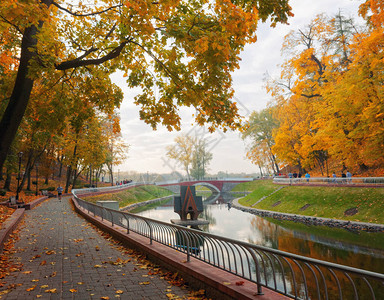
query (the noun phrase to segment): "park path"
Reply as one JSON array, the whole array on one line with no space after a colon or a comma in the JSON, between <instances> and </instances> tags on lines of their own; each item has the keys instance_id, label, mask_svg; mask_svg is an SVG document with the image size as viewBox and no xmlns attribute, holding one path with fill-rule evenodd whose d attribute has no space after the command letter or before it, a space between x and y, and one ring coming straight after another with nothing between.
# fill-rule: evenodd
<instances>
[{"instance_id":1,"label":"park path","mask_svg":"<svg viewBox=\"0 0 384 300\"><path fill-rule=\"evenodd\" d=\"M184 288L170 285L163 273L157 269L149 266L145 260L140 260L139 256L128 249L122 247L105 237L96 229L73 211L68 197L60 201L55 198L51 198L32 210L26 212L23 223L19 227L19 233L20 239L15 243L16 253L12 255L12 260L23 264L22 271L14 272L6 278L7 285L0 289L0 299L14 300L43 299L152 299L186 298L189 291Z\"/></svg>"}]
</instances>

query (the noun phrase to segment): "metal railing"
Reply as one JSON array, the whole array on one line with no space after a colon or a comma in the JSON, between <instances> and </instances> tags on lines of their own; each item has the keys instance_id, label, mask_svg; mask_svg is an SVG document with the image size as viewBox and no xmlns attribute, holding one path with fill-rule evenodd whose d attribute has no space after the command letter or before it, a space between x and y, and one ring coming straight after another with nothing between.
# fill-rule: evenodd
<instances>
[{"instance_id":1,"label":"metal railing","mask_svg":"<svg viewBox=\"0 0 384 300\"><path fill-rule=\"evenodd\" d=\"M72 192L80 207L89 214L111 222L112 226L120 226L126 229L127 233L134 232L148 238L151 244L155 241L186 254L187 262L192 257L253 282L257 284L257 294L262 294L263 286L295 299L384 299L384 274L372 272L297 255L219 236L207 233L201 231L150 219L126 212L114 210L82 200L77 196L82 194L83 190L73 190Z\"/></svg>"},{"instance_id":2,"label":"metal railing","mask_svg":"<svg viewBox=\"0 0 384 300\"><path fill-rule=\"evenodd\" d=\"M350 178L342 177L318 177L304 178L306 177L297 178L275 177L272 182L279 184L289 184L293 185L298 184L309 184L340 185L351 185L351 186L355 185L362 186L360 185L371 186L384 186L384 177L348 177Z\"/></svg>"}]
</instances>

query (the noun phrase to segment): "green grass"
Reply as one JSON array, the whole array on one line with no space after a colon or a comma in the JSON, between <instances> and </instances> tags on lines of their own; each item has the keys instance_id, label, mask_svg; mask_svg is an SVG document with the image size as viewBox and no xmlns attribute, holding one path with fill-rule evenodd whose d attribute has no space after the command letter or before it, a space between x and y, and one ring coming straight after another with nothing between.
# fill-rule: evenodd
<instances>
[{"instance_id":1,"label":"green grass","mask_svg":"<svg viewBox=\"0 0 384 300\"><path fill-rule=\"evenodd\" d=\"M96 201L103 200L111 200L119 202L119 207L124 207L134 203L141 202L158 198L171 195L173 193L166 189L151 185L147 186L142 186L129 189L120 192L108 194L93 196L86 197L87 201L95 203Z\"/></svg>"},{"instance_id":2,"label":"green grass","mask_svg":"<svg viewBox=\"0 0 384 300\"><path fill-rule=\"evenodd\" d=\"M384 214L382 213L384 209L384 188L366 188L344 187L330 187L292 186L287 186L264 200L254 206L254 208L289 213L318 217L322 217L346 220L384 224ZM268 195L272 192L280 187L280 185L275 185L269 180L253 181L251 188L254 188L253 192L239 201L239 203L245 206L251 206L263 197ZM352 216L344 216L346 210L354 207L358 207L358 213ZM300 210L303 206L309 204L310 206L305 210ZM278 201L282 202L278 205L274 206Z\"/></svg>"}]
</instances>

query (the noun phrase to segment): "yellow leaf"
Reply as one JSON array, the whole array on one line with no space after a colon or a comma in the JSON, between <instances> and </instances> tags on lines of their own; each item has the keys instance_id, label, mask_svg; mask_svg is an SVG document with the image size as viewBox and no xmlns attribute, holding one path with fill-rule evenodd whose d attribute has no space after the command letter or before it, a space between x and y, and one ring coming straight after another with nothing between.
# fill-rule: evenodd
<instances>
[{"instance_id":1,"label":"yellow leaf","mask_svg":"<svg viewBox=\"0 0 384 300\"><path fill-rule=\"evenodd\" d=\"M53 289L48 289L44 291L47 293L56 293L57 291L57 289L55 288Z\"/></svg>"},{"instance_id":2,"label":"yellow leaf","mask_svg":"<svg viewBox=\"0 0 384 300\"><path fill-rule=\"evenodd\" d=\"M77 289L70 289L70 292L73 293L77 292Z\"/></svg>"},{"instance_id":3,"label":"yellow leaf","mask_svg":"<svg viewBox=\"0 0 384 300\"><path fill-rule=\"evenodd\" d=\"M139 285L148 285L151 283L147 281L145 282L140 282Z\"/></svg>"},{"instance_id":4,"label":"yellow leaf","mask_svg":"<svg viewBox=\"0 0 384 300\"><path fill-rule=\"evenodd\" d=\"M38 285L35 285L30 288L26 289L26 291L33 291L36 287Z\"/></svg>"},{"instance_id":5,"label":"yellow leaf","mask_svg":"<svg viewBox=\"0 0 384 300\"><path fill-rule=\"evenodd\" d=\"M116 294L122 294L124 292L122 290L118 290L117 289Z\"/></svg>"}]
</instances>

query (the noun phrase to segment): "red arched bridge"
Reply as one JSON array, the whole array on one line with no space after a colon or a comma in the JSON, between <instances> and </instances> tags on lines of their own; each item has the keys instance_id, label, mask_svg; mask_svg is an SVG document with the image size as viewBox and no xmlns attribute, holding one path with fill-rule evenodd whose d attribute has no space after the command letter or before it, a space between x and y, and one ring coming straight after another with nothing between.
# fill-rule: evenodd
<instances>
[{"instance_id":1,"label":"red arched bridge","mask_svg":"<svg viewBox=\"0 0 384 300\"><path fill-rule=\"evenodd\" d=\"M161 182L156 183L156 185L169 189L177 194L180 190L180 186L194 185L195 186L203 186L208 188L214 193L228 192L232 190L235 186L241 183L246 182L253 181L253 178L238 178L234 179L212 179L196 180L176 182L177 181Z\"/></svg>"}]
</instances>

